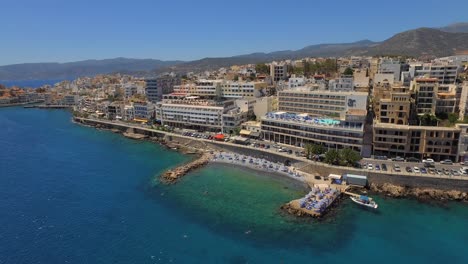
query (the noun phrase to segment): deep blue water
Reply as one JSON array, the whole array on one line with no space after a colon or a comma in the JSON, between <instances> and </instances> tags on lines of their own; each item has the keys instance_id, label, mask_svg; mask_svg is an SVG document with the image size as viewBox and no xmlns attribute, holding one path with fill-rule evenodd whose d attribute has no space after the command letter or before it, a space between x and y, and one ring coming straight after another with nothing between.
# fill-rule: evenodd
<instances>
[{"instance_id":1,"label":"deep blue water","mask_svg":"<svg viewBox=\"0 0 468 264\"><path fill-rule=\"evenodd\" d=\"M47 79L45 80L0 80L0 84L2 84L8 87L15 86L17 86L23 88L38 88L44 85L53 85L64 80L65 79Z\"/></svg>"},{"instance_id":2,"label":"deep blue water","mask_svg":"<svg viewBox=\"0 0 468 264\"><path fill-rule=\"evenodd\" d=\"M213 165L188 175L177 185L163 186L154 180L161 171L191 158L149 143L129 140L118 135L72 124L69 113L64 111L15 108L3 108L0 112L0 263L275 263L364 263L368 262L391 263L468 263L468 256L465 252L468 242L468 205L456 203L430 205L411 200L398 200L376 197L380 208L378 213L362 210L346 200L327 220L297 219L283 214L277 209L281 203L302 194L302 190L290 181L271 177L245 169Z\"/></svg>"}]
</instances>

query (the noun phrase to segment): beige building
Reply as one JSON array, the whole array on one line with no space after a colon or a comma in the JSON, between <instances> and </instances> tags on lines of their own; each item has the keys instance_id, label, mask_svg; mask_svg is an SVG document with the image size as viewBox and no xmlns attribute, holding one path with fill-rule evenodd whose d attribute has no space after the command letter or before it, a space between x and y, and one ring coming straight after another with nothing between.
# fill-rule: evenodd
<instances>
[{"instance_id":1,"label":"beige building","mask_svg":"<svg viewBox=\"0 0 468 264\"><path fill-rule=\"evenodd\" d=\"M412 91L415 95L415 102L416 110L418 114L426 114L426 113L430 114L435 115L436 111L437 94L439 86L437 78L419 78L411 82L411 87Z\"/></svg>"},{"instance_id":2,"label":"beige building","mask_svg":"<svg viewBox=\"0 0 468 264\"><path fill-rule=\"evenodd\" d=\"M408 87L397 85L390 85L389 83L385 83L380 85L375 86L373 90L373 106L375 115L375 119L380 123L388 123L393 124L408 125L411 109L411 105L412 99Z\"/></svg>"},{"instance_id":3,"label":"beige building","mask_svg":"<svg viewBox=\"0 0 468 264\"><path fill-rule=\"evenodd\" d=\"M397 156L406 157L431 158L437 161L448 159L455 161L458 155L459 140L461 129L458 127L415 126L387 124L375 122L373 129L374 130L373 139L374 155L385 155L391 157Z\"/></svg>"}]
</instances>

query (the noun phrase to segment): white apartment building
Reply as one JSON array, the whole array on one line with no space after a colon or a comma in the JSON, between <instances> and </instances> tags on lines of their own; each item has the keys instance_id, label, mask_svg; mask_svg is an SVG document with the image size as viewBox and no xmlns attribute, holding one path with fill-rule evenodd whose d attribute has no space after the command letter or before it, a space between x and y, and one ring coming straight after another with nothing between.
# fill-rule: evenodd
<instances>
[{"instance_id":1,"label":"white apartment building","mask_svg":"<svg viewBox=\"0 0 468 264\"><path fill-rule=\"evenodd\" d=\"M218 97L222 97L222 88L223 80L206 80L202 79L193 83L178 85L174 86L173 92L177 94L191 95L196 96L211 98Z\"/></svg>"},{"instance_id":2,"label":"white apartment building","mask_svg":"<svg viewBox=\"0 0 468 264\"><path fill-rule=\"evenodd\" d=\"M79 100L79 96L77 95L65 95L64 97L63 95L62 102L60 102L64 105L73 106L78 104Z\"/></svg>"},{"instance_id":3,"label":"white apartment building","mask_svg":"<svg viewBox=\"0 0 468 264\"><path fill-rule=\"evenodd\" d=\"M330 80L329 83L329 90L332 91L353 91L354 89L354 85L353 78L352 76L348 77L346 76L344 76L339 78Z\"/></svg>"},{"instance_id":4,"label":"white apartment building","mask_svg":"<svg viewBox=\"0 0 468 264\"><path fill-rule=\"evenodd\" d=\"M161 100L163 95L167 94L172 92L175 85L179 85L181 82L180 78L176 77L173 75L167 75L162 77L152 78L147 78L144 80L146 85L145 88L145 92L146 96L149 101L154 103Z\"/></svg>"},{"instance_id":5,"label":"white apartment building","mask_svg":"<svg viewBox=\"0 0 468 264\"><path fill-rule=\"evenodd\" d=\"M125 98L129 98L136 94L137 94L138 90L137 86L132 84L126 84L124 87L124 94Z\"/></svg>"},{"instance_id":6,"label":"white apartment building","mask_svg":"<svg viewBox=\"0 0 468 264\"><path fill-rule=\"evenodd\" d=\"M255 98L262 97L266 95L267 84L264 82L232 82L223 82L222 87L221 96L225 98L233 98L237 99L242 98Z\"/></svg>"},{"instance_id":7,"label":"white apartment building","mask_svg":"<svg viewBox=\"0 0 468 264\"><path fill-rule=\"evenodd\" d=\"M304 86L306 84L306 80L305 77L290 77L288 81L288 88L292 88Z\"/></svg>"},{"instance_id":8,"label":"white apartment building","mask_svg":"<svg viewBox=\"0 0 468 264\"><path fill-rule=\"evenodd\" d=\"M368 94L364 92L344 92L328 91L314 90L306 88L299 89L287 90L278 92L278 107L279 111L298 113L305 113L317 116L330 116L344 120L347 112L351 110L357 110L367 112L367 100Z\"/></svg>"},{"instance_id":9,"label":"white apartment building","mask_svg":"<svg viewBox=\"0 0 468 264\"><path fill-rule=\"evenodd\" d=\"M263 82L251 82L215 80L200 80L194 83L180 85L174 86L174 93L183 95L187 95L198 96L206 98L227 98L231 99L250 98L255 98L262 97L266 95L267 83Z\"/></svg>"},{"instance_id":10,"label":"white apartment building","mask_svg":"<svg viewBox=\"0 0 468 264\"><path fill-rule=\"evenodd\" d=\"M125 105L123 111L123 120L127 121L131 121L135 119L134 110L134 109L133 105Z\"/></svg>"},{"instance_id":11,"label":"white apartment building","mask_svg":"<svg viewBox=\"0 0 468 264\"><path fill-rule=\"evenodd\" d=\"M141 120L147 120L145 121L152 119L155 115L155 105L150 102L133 102L134 114L134 119Z\"/></svg>"},{"instance_id":12,"label":"white apartment building","mask_svg":"<svg viewBox=\"0 0 468 264\"><path fill-rule=\"evenodd\" d=\"M156 110L156 118L161 124L174 127L194 129L208 131L232 133L232 130L246 120L248 113L241 110L234 100L218 101L201 99L199 96L189 96L185 97L181 95L167 95L162 101L157 103Z\"/></svg>"},{"instance_id":13,"label":"white apartment building","mask_svg":"<svg viewBox=\"0 0 468 264\"><path fill-rule=\"evenodd\" d=\"M441 84L454 84L458 75L462 69L459 64L446 62L444 63L418 63L410 64L409 70L409 74L412 79L419 78L417 77L437 78L440 85Z\"/></svg>"},{"instance_id":14,"label":"white apartment building","mask_svg":"<svg viewBox=\"0 0 468 264\"><path fill-rule=\"evenodd\" d=\"M377 72L375 73L389 74L393 74L393 80L395 81L399 81L401 73L401 64L399 60L396 60L384 58L382 60L381 58L377 66Z\"/></svg>"}]
</instances>

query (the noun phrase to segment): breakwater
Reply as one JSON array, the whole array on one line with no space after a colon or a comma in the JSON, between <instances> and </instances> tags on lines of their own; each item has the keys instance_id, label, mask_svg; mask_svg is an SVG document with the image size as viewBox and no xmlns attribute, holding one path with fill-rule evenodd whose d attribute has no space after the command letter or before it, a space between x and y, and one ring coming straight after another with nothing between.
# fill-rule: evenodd
<instances>
[{"instance_id":1,"label":"breakwater","mask_svg":"<svg viewBox=\"0 0 468 264\"><path fill-rule=\"evenodd\" d=\"M173 169L170 169L162 174L160 178L160 180L164 183L169 184L173 184L177 182L180 178L193 170L204 166L208 164L208 163L211 159L212 155L209 153L205 152L205 153L200 154L198 158L195 160L186 164L177 167Z\"/></svg>"}]
</instances>

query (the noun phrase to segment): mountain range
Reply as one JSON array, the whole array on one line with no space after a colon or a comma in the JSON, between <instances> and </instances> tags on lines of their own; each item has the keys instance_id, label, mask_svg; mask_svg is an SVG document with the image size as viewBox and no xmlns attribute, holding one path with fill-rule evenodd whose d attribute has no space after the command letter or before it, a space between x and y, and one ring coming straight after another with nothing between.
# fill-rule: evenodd
<instances>
[{"instance_id":1,"label":"mountain range","mask_svg":"<svg viewBox=\"0 0 468 264\"><path fill-rule=\"evenodd\" d=\"M152 59L136 59L120 58L100 60L90 60L66 63L29 63L0 66L0 80L64 79L71 79L80 76L90 76L99 74L119 72L124 73L155 74L167 71L183 72L209 70L239 64L261 63L275 60L294 59L309 57L328 57L358 55L368 56L381 55L403 55L416 57L425 56L432 56L439 57L468 52L468 23L456 23L444 27L436 28L420 28L399 33L381 42L376 42L365 40L349 43L327 44L310 45L298 50L288 50L265 53L260 52L229 57L207 58L187 62L181 61L164 61Z\"/></svg>"}]
</instances>

